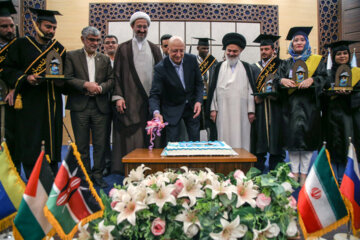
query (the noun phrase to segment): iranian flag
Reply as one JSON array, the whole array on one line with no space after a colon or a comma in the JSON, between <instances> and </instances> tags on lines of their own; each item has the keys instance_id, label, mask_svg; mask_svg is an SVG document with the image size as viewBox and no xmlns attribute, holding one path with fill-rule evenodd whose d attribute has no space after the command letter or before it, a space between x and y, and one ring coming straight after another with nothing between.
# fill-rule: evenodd
<instances>
[{"instance_id":1,"label":"iranian flag","mask_svg":"<svg viewBox=\"0 0 360 240\"><path fill-rule=\"evenodd\" d=\"M45 238L47 236L52 236L54 233L53 227L45 217L43 210L49 195L54 178L49 164L45 158L45 152L41 151L40 155L37 160L31 174L24 193L23 198L20 204L18 212L14 220L14 224L13 231L15 239L37 240Z\"/></svg>"},{"instance_id":2,"label":"iranian flag","mask_svg":"<svg viewBox=\"0 0 360 240\"><path fill-rule=\"evenodd\" d=\"M56 230L61 239L72 239L78 228L78 222L84 224L103 215L104 207L101 200L95 190L92 183L89 178L80 158L80 154L77 150L76 145L72 143L69 147L67 155L60 168L56 177L45 208L44 209L45 214Z\"/></svg>"},{"instance_id":3,"label":"iranian flag","mask_svg":"<svg viewBox=\"0 0 360 240\"><path fill-rule=\"evenodd\" d=\"M299 194L298 201L299 222L306 240L307 237L319 237L326 233L335 229L349 220L349 216L341 195L330 164L329 154L324 146L319 153L309 173L305 183Z\"/></svg>"}]
</instances>

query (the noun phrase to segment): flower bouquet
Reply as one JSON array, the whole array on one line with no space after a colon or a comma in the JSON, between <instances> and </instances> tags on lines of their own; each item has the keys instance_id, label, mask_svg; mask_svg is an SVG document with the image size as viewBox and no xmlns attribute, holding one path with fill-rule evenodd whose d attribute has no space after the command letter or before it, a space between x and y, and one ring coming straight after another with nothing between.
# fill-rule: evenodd
<instances>
[{"instance_id":1,"label":"flower bouquet","mask_svg":"<svg viewBox=\"0 0 360 240\"><path fill-rule=\"evenodd\" d=\"M259 239L285 239L297 235L296 212L296 201L291 195L293 189L299 186L291 176L289 166L285 163L278 166L276 170L261 175L260 171L252 167L246 175L240 170L231 173L227 176L213 173L209 168L204 171L193 171L183 166L180 171L173 171L159 172L145 177L144 172L149 169L143 165L131 171L128 177L124 179L124 186L116 186L110 191L109 196L102 193L102 200L106 208L102 219L97 219L84 226L80 226L79 239L175 239L179 240L198 239L234 239L254 240Z\"/></svg>"}]
</instances>

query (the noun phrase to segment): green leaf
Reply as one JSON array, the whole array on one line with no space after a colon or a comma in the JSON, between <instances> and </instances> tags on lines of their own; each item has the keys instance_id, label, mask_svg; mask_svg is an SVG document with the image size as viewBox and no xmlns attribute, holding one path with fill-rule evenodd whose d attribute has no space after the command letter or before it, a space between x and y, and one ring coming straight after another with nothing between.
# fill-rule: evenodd
<instances>
[{"instance_id":1,"label":"green leaf","mask_svg":"<svg viewBox=\"0 0 360 240\"><path fill-rule=\"evenodd\" d=\"M287 215L282 215L279 220L279 223L278 224L282 233L285 234L286 234L287 226L289 225L290 221L290 217Z\"/></svg>"},{"instance_id":2,"label":"green leaf","mask_svg":"<svg viewBox=\"0 0 360 240\"><path fill-rule=\"evenodd\" d=\"M234 194L232 194L232 199L229 200L226 194L221 194L223 195L219 195L219 198L220 200L226 208L233 203L236 199L236 195Z\"/></svg>"},{"instance_id":3,"label":"green leaf","mask_svg":"<svg viewBox=\"0 0 360 240\"><path fill-rule=\"evenodd\" d=\"M262 187L271 186L275 186L279 184L276 182L276 178L270 175L271 174L265 174L267 175L262 175L260 176L261 180L261 185Z\"/></svg>"},{"instance_id":4,"label":"green leaf","mask_svg":"<svg viewBox=\"0 0 360 240\"><path fill-rule=\"evenodd\" d=\"M249 230L248 230L242 239L243 240L252 240L253 238L253 233Z\"/></svg>"},{"instance_id":5,"label":"green leaf","mask_svg":"<svg viewBox=\"0 0 360 240\"><path fill-rule=\"evenodd\" d=\"M251 179L261 174L261 171L258 169L254 167L251 167L247 173L246 172L246 177L249 179Z\"/></svg>"},{"instance_id":6,"label":"green leaf","mask_svg":"<svg viewBox=\"0 0 360 240\"><path fill-rule=\"evenodd\" d=\"M250 206L244 207L243 206L241 207L233 210L232 219L235 219L237 215L238 216L240 217L240 222L248 226L253 226L253 225L256 220L256 210Z\"/></svg>"},{"instance_id":7,"label":"green leaf","mask_svg":"<svg viewBox=\"0 0 360 240\"><path fill-rule=\"evenodd\" d=\"M277 196L279 195L283 195L286 194L285 190L281 185L277 184L273 187L272 188L272 189Z\"/></svg>"}]
</instances>

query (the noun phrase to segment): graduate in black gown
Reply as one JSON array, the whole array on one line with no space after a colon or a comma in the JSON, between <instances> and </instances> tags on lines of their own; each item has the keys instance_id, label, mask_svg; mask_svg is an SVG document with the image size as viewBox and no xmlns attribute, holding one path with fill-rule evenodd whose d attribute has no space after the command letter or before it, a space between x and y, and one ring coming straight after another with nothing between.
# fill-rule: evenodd
<instances>
[{"instance_id":1,"label":"graduate in black gown","mask_svg":"<svg viewBox=\"0 0 360 240\"><path fill-rule=\"evenodd\" d=\"M281 136L282 127L281 124L282 113L281 104L278 98L274 96L265 96L257 95L255 98L255 120L252 125L251 142L251 152L257 156L257 161L255 167L264 172L267 153L269 152L269 170L274 170L277 164L281 162L285 159L286 154L283 148L283 140ZM279 36L265 34L261 34L253 41L256 43L260 43L260 48L261 60L258 62L252 65L256 77L255 80L254 86L256 86L256 93L261 93L266 83L266 79L269 74L275 74L278 69L281 62L280 58L277 55L273 44L281 37Z\"/></svg>"},{"instance_id":2,"label":"graduate in black gown","mask_svg":"<svg viewBox=\"0 0 360 240\"><path fill-rule=\"evenodd\" d=\"M10 87L15 89L15 122L16 126L15 135L15 156L22 164L27 178L29 177L41 150L41 141L45 140L45 150L51 160L51 167L55 173L57 170L57 162L61 160L62 132L62 100L61 93L63 84L63 80L45 80L41 78L45 75L46 61L47 53L53 50L57 51L64 60L65 54L65 49L60 43L53 39L57 24L54 15L60 14L56 11L32 9L33 12L38 15L36 23L37 31L35 37L29 36L17 39L9 49L8 56L3 65L4 69L3 75L4 79Z\"/></svg>"},{"instance_id":3,"label":"graduate in black gown","mask_svg":"<svg viewBox=\"0 0 360 240\"><path fill-rule=\"evenodd\" d=\"M339 90L335 92L327 92L323 106L323 121L326 128L324 132L325 139L327 143L327 148L330 154L331 161L335 176L340 184L346 167L349 144L349 138L350 136L357 152L357 158L359 161L360 135L360 91L360 68L354 67L352 70L352 79L353 91ZM350 54L349 45L355 42L353 41L338 41L330 44L332 61L333 65L329 72L329 78L330 86L334 85L336 72L341 65L346 63L350 68Z\"/></svg>"},{"instance_id":4,"label":"graduate in black gown","mask_svg":"<svg viewBox=\"0 0 360 240\"><path fill-rule=\"evenodd\" d=\"M325 84L327 75L325 66L321 56L312 54L308 38L310 32L313 27L293 27L290 30L286 39L291 41L289 45L289 50L290 58L282 62L277 72L276 82L280 85L283 108L283 117L282 122L283 136L285 143L285 148L288 149L292 172L297 180L299 176L299 171L301 174L300 184L304 184L313 152L321 146L321 130L320 107L320 95ZM297 85L292 79L293 72L293 66L297 60L301 60L305 62L308 69L308 78Z\"/></svg>"}]
</instances>

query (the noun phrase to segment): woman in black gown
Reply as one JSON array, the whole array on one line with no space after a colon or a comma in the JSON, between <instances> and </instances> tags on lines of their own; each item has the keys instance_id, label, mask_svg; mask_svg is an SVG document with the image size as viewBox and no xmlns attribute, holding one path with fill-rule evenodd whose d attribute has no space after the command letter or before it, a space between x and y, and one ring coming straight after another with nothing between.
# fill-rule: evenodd
<instances>
[{"instance_id":1,"label":"woman in black gown","mask_svg":"<svg viewBox=\"0 0 360 240\"><path fill-rule=\"evenodd\" d=\"M358 154L359 152L359 143L360 131L359 127L360 121L360 91L360 85L359 81L360 73L360 68L352 68L352 80L354 87L353 91L339 90L334 93L327 92L323 107L324 124L326 128L324 132L325 139L327 143L327 148L330 154L331 161L335 176L340 184L346 167L349 144L349 138L350 136ZM338 69L343 63L350 67L350 55L349 44L354 43L353 41L338 41L329 45L332 51L332 60L333 64L331 69L329 72L329 81L333 86L335 83L335 76Z\"/></svg>"},{"instance_id":2,"label":"woman in black gown","mask_svg":"<svg viewBox=\"0 0 360 240\"><path fill-rule=\"evenodd\" d=\"M282 122L285 146L289 153L289 157L291 164L292 172L297 180L300 174L300 184L303 185L305 181L313 152L318 149L321 145L320 95L326 79L326 70L321 56L312 54L308 38L310 32L313 27L294 27L289 30L287 40L291 40L289 47L290 58L282 62L277 73L276 81L280 87L280 95L283 106L283 115ZM308 78L298 82L292 80L293 74L298 74L299 68L293 70L293 66L298 59L304 61L308 69Z\"/></svg>"}]
</instances>

